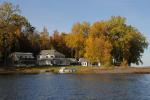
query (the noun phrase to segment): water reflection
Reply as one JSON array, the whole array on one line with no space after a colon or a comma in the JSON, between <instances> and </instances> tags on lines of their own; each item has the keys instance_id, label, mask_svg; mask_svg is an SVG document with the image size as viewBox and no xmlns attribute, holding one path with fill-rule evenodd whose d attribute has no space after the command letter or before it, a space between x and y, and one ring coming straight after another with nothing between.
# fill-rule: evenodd
<instances>
[{"instance_id":1,"label":"water reflection","mask_svg":"<svg viewBox=\"0 0 150 100\"><path fill-rule=\"evenodd\" d=\"M39 74L37 75L6 75L0 76L0 100L150 100L150 75L148 74L102 74L98 75L98 74L91 75L87 75L63 74Z\"/></svg>"}]
</instances>

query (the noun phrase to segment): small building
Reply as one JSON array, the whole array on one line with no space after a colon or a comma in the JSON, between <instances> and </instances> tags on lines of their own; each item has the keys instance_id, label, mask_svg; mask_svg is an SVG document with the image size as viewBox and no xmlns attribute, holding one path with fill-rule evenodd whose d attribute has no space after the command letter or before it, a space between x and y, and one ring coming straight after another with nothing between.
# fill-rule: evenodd
<instances>
[{"instance_id":1,"label":"small building","mask_svg":"<svg viewBox=\"0 0 150 100\"><path fill-rule=\"evenodd\" d=\"M18 52L14 52L10 54L9 57L9 64L12 66L21 66L19 67L24 66L34 66L36 61L36 60L33 55L32 53L28 53Z\"/></svg>"},{"instance_id":2,"label":"small building","mask_svg":"<svg viewBox=\"0 0 150 100\"><path fill-rule=\"evenodd\" d=\"M42 50L38 56L37 57L37 62L39 66L43 66L50 65L51 66L56 65L61 66L70 65L70 63L69 59L65 58L65 55L55 50Z\"/></svg>"},{"instance_id":3,"label":"small building","mask_svg":"<svg viewBox=\"0 0 150 100\"><path fill-rule=\"evenodd\" d=\"M93 65L89 62L91 61L88 61L88 60L84 58L80 58L78 62L83 66L90 66Z\"/></svg>"},{"instance_id":4,"label":"small building","mask_svg":"<svg viewBox=\"0 0 150 100\"><path fill-rule=\"evenodd\" d=\"M79 62L81 66L101 66L101 64L102 63L98 62L93 63L88 60L84 58L80 58L78 62Z\"/></svg>"}]
</instances>

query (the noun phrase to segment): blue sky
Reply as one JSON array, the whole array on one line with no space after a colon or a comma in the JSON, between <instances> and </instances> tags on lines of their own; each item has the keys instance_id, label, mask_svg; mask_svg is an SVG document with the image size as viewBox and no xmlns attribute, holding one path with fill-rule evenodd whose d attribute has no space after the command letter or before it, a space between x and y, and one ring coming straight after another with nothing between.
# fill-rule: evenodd
<instances>
[{"instance_id":1,"label":"blue sky","mask_svg":"<svg viewBox=\"0 0 150 100\"><path fill-rule=\"evenodd\" d=\"M6 1L10 1L14 4L19 4L20 8L22 12L20 13L24 16L26 16L33 26L35 26L38 31L42 30L44 26L48 28L50 34L56 29L61 32L69 32L71 28L72 25L76 22L80 22L87 21L91 23L101 20L106 20L110 18L112 16L119 16L117 15L123 16L127 18L127 24L130 24L134 26L142 33L146 36L149 42L150 42L150 11L149 13L150 5L150 0L0 0L0 2ZM150 46L145 52L142 59L144 63L143 66L147 66L150 65L150 59L149 61L150 53Z\"/></svg>"}]
</instances>

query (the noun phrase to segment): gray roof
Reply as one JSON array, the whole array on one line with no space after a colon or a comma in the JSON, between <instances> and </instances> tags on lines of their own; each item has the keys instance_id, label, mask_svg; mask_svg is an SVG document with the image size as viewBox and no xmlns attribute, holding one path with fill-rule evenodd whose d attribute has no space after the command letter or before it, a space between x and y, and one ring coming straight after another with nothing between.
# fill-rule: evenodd
<instances>
[{"instance_id":1,"label":"gray roof","mask_svg":"<svg viewBox=\"0 0 150 100\"><path fill-rule=\"evenodd\" d=\"M28 53L20 52L14 52L11 54L20 55L33 55L33 53L26 52Z\"/></svg>"},{"instance_id":2,"label":"gray roof","mask_svg":"<svg viewBox=\"0 0 150 100\"><path fill-rule=\"evenodd\" d=\"M73 63L78 62L77 59L73 58L68 58L69 61Z\"/></svg>"},{"instance_id":3,"label":"gray roof","mask_svg":"<svg viewBox=\"0 0 150 100\"><path fill-rule=\"evenodd\" d=\"M15 59L19 60L21 58L34 58L33 53L29 53L28 51L28 53L20 52L14 52L10 54L9 57Z\"/></svg>"},{"instance_id":4,"label":"gray roof","mask_svg":"<svg viewBox=\"0 0 150 100\"><path fill-rule=\"evenodd\" d=\"M79 62L89 62L87 59L83 58L79 58Z\"/></svg>"},{"instance_id":5,"label":"gray roof","mask_svg":"<svg viewBox=\"0 0 150 100\"><path fill-rule=\"evenodd\" d=\"M50 55L61 56L65 57L65 55L55 50L42 50L40 53L40 55L45 55L49 54Z\"/></svg>"}]
</instances>

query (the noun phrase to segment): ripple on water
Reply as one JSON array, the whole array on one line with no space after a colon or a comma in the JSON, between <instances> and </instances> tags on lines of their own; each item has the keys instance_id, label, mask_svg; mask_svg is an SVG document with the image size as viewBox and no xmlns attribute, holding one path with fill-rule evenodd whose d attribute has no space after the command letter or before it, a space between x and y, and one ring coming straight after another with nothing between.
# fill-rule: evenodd
<instances>
[{"instance_id":1,"label":"ripple on water","mask_svg":"<svg viewBox=\"0 0 150 100\"><path fill-rule=\"evenodd\" d=\"M36 75L4 75L0 76L0 100L101 100L150 100L150 75L148 74L92 74L83 75L67 74L38 74Z\"/></svg>"}]
</instances>

